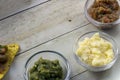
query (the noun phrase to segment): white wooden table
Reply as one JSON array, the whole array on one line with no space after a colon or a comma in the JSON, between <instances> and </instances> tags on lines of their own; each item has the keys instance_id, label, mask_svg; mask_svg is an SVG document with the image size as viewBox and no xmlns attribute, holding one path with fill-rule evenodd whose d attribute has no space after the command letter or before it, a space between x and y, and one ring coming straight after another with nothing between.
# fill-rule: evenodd
<instances>
[{"instance_id":1,"label":"white wooden table","mask_svg":"<svg viewBox=\"0 0 120 80\"><path fill-rule=\"evenodd\" d=\"M17 43L19 43L21 48L20 52L16 55L15 59L9 71L5 77L4 76L4 80L24 80L23 76L24 72L24 67L27 60L30 56L39 51L46 50L53 50L59 52L65 56L68 60L72 66L72 71L70 80L120 80L120 53L118 59L114 66L111 69L104 72L96 73L91 72L87 70L80 65L76 62L73 56L73 46L77 37L87 32L92 31L101 31L89 23L85 18L83 13L84 9L84 5L86 1L87 0L21 0L20 2L17 0L0 0L0 44ZM117 42L119 48L120 50L120 28L119 26L115 28L110 30L108 30L103 32L107 33L113 37L114 37Z\"/></svg>"}]
</instances>

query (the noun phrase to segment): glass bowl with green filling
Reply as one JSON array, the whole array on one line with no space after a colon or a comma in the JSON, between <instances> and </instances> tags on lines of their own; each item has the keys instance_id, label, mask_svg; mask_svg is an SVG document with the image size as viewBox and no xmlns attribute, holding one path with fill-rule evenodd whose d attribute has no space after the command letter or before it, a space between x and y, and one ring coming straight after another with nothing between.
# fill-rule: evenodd
<instances>
[{"instance_id":1,"label":"glass bowl with green filling","mask_svg":"<svg viewBox=\"0 0 120 80\"><path fill-rule=\"evenodd\" d=\"M28 59L25 65L25 71L24 76L25 80L68 80L70 79L70 75L71 71L70 65L66 58L61 54L55 51L47 50L43 51L41 51L34 54Z\"/></svg>"},{"instance_id":2,"label":"glass bowl with green filling","mask_svg":"<svg viewBox=\"0 0 120 80\"><path fill-rule=\"evenodd\" d=\"M118 26L119 23L120 25L120 0L87 0L84 8L84 12L85 16L89 22L96 26L97 27L101 29L106 29L115 28L113 27Z\"/></svg>"}]
</instances>

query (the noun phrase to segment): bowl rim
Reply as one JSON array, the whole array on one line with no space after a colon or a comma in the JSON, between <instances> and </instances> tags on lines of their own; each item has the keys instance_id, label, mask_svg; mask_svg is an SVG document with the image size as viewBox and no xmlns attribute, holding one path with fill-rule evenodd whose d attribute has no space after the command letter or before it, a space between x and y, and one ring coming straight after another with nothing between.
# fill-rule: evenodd
<instances>
[{"instance_id":1,"label":"bowl rim","mask_svg":"<svg viewBox=\"0 0 120 80\"><path fill-rule=\"evenodd\" d=\"M84 67L88 69L88 68L103 68L113 63L118 59L118 45L116 44L116 42L112 36L108 35L107 33L101 32L100 31L90 31L85 33L78 37L77 40L75 41L74 48L73 48L73 51L74 51L74 57L78 64L78 63ZM114 44L111 45L115 45L115 50L114 51L116 52L114 53L114 59L111 62L105 65L102 66L92 66L86 63L80 59L80 57L76 54L76 49L78 48L76 46L78 45L78 42L80 40L80 38L82 38L84 36L91 33L98 33L105 36L106 37L107 36L107 38L110 38ZM116 51L115 50L116 50Z\"/></svg>"},{"instance_id":2,"label":"bowl rim","mask_svg":"<svg viewBox=\"0 0 120 80\"><path fill-rule=\"evenodd\" d=\"M107 23L103 23L96 20L91 17L90 16L88 13L87 5L88 5L89 0L87 0L84 7L84 12L85 16L89 22L90 20L91 24L93 22L95 22L95 24L106 25L116 25L120 24L120 16L119 14L119 19L113 22ZM117 0L117 1L118 1L119 0ZM120 4L119 5L120 7ZM120 15L120 12L119 13Z\"/></svg>"},{"instance_id":3,"label":"bowl rim","mask_svg":"<svg viewBox=\"0 0 120 80\"><path fill-rule=\"evenodd\" d=\"M67 67L67 75L66 75L64 80L69 80L71 72L71 66L66 58L60 53L56 51L48 50L42 50L44 51L40 51L34 54L28 58L25 64L24 69L24 75L23 75L25 80L28 80L28 78L27 74L28 68L27 69L28 64L33 57L39 54L46 53L47 52L52 53L58 55L64 59L62 60L64 60Z\"/></svg>"}]
</instances>

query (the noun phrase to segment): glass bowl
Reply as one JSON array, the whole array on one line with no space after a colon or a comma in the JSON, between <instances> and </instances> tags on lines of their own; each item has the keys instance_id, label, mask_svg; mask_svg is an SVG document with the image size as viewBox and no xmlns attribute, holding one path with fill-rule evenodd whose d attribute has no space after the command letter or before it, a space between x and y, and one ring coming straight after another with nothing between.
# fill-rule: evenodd
<instances>
[{"instance_id":1,"label":"glass bowl","mask_svg":"<svg viewBox=\"0 0 120 80\"><path fill-rule=\"evenodd\" d=\"M114 64L116 61L118 57L118 49L117 45L115 41L112 37L105 33L96 31L91 31L93 32L88 32L79 37L76 42L74 48L74 56L77 62L88 70L91 71L95 72L104 71L111 68ZM96 68L96 66L92 66L88 64L81 60L81 59L76 53L77 48L78 50L79 44L78 46L79 41L83 41L86 37L91 38L95 33L99 33L100 37L104 39L105 40L109 41L112 45L114 54L114 56L113 60L109 63L105 65L101 66L97 66Z\"/></svg>"},{"instance_id":2,"label":"glass bowl","mask_svg":"<svg viewBox=\"0 0 120 80\"><path fill-rule=\"evenodd\" d=\"M36 61L38 61L38 58L39 60L42 56L43 59L53 60L57 60L55 59L59 60L59 62L63 70L63 79L61 80L69 80L71 71L70 65L65 57L59 53L54 51L47 50L45 51L41 51L36 53L30 57L27 61L25 65L25 71L24 76L25 80L29 80L29 71L33 66Z\"/></svg>"},{"instance_id":3,"label":"glass bowl","mask_svg":"<svg viewBox=\"0 0 120 80\"><path fill-rule=\"evenodd\" d=\"M98 22L98 21L92 18L88 12L88 10L93 4L95 0L87 0L85 5L84 8L84 12L85 16L90 23L91 23L100 29L109 29L114 27L118 25L119 23L120 25L120 11L118 11L119 17L119 19L113 22L107 23ZM120 6L120 0L117 0L119 4Z\"/></svg>"}]
</instances>

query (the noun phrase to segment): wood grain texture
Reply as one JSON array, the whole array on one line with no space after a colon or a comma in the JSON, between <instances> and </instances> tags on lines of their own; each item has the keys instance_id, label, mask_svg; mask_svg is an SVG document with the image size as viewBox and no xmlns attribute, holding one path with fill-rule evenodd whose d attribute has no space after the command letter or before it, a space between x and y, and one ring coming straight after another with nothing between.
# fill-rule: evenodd
<instances>
[{"instance_id":1,"label":"wood grain texture","mask_svg":"<svg viewBox=\"0 0 120 80\"><path fill-rule=\"evenodd\" d=\"M83 14L83 5L85 2L85 0L64 0L52 0L45 4L39 6L35 8L19 14L9 18L0 22L0 38L1 44L5 44L12 43L16 42L20 44L21 48L21 52L22 52L35 46L51 39L58 36L59 35L63 34L81 26L88 23L85 18Z\"/></svg>"},{"instance_id":2,"label":"wood grain texture","mask_svg":"<svg viewBox=\"0 0 120 80\"><path fill-rule=\"evenodd\" d=\"M24 67L27 60L30 56L39 51L44 50L53 50L59 52L65 56L67 58L71 65L72 70L71 79L72 80L107 80L112 79L119 80L119 75L120 73L117 71L119 66L119 62L120 56L118 60L118 61L112 69L106 72L105 71L103 76L101 75L102 73L95 74L90 72L83 72L87 70L84 68L75 61L73 54L74 54L73 47L77 38L81 35L87 32L96 30L99 31L103 31L98 29L87 21L84 16L84 5L86 1L87 0L52 0L48 2L26 11L16 15L8 18L4 20L0 21L0 44L17 43L19 43L21 47L21 51L19 52L22 54L17 55L10 69L10 70L5 77L4 80L24 80L23 76L24 72ZM107 33L113 37L116 41L118 45L119 50L120 49L120 45L119 43L120 39L119 34L120 36L120 28L119 26L113 29L104 31L106 33Z\"/></svg>"},{"instance_id":3,"label":"wood grain texture","mask_svg":"<svg viewBox=\"0 0 120 80\"><path fill-rule=\"evenodd\" d=\"M67 34L55 39L56 40L53 40L42 45L28 51L16 57L16 59L15 59L13 64L12 65L10 70L6 76L4 80L14 80L12 79L17 80L24 80L23 76L24 74L24 67L26 62L30 56L40 51L45 50L51 50L59 52L66 57L69 62L71 65L72 70L71 77L73 77L78 74L86 70L86 69L82 67L82 66L78 64L74 58L73 53L74 55L73 47L75 43L75 42L79 36L89 31L97 30L96 28L90 25L86 26L85 26L79 29ZM91 27L90 29L88 28Z\"/></svg>"},{"instance_id":4,"label":"wood grain texture","mask_svg":"<svg viewBox=\"0 0 120 80\"><path fill-rule=\"evenodd\" d=\"M5 18L6 17L7 17L14 14L26 9L34 6L47 1L49 0L0 0L0 20Z\"/></svg>"},{"instance_id":5,"label":"wood grain texture","mask_svg":"<svg viewBox=\"0 0 120 80\"><path fill-rule=\"evenodd\" d=\"M89 80L87 79L94 80L107 80L111 79L113 80L115 77L115 80L116 80L120 77L118 75L120 74L118 69L119 67L119 61L120 57L118 59L116 63L113 67L113 68L105 72L96 74L97 73L92 73L87 71L88 72L84 72L86 69L82 67L82 66L78 64L74 58L73 53L74 55L73 47L78 37L87 32L94 31L102 31L100 30L93 26L93 25L90 24L88 25L73 31L69 33L57 38L46 43L41 45L26 52L16 57L16 59L15 59L13 64L12 65L10 70L4 79L5 80L9 80L7 79L11 80L15 79L19 80L23 80L24 68L25 64L29 57L37 52L44 50L51 50L59 52L65 56L67 58L71 65L72 71L71 76L71 80ZM113 33L112 35L111 31L113 30L108 30L110 31L105 31L105 33L107 33L116 39L116 41L119 45L119 36L113 36L116 35L117 32L120 36L120 33L116 31L116 33ZM109 77L107 77L103 76L100 74L103 74L107 76ZM119 46L118 48L120 48ZM120 54L118 55L120 56ZM83 71L84 73L82 73Z\"/></svg>"}]
</instances>

